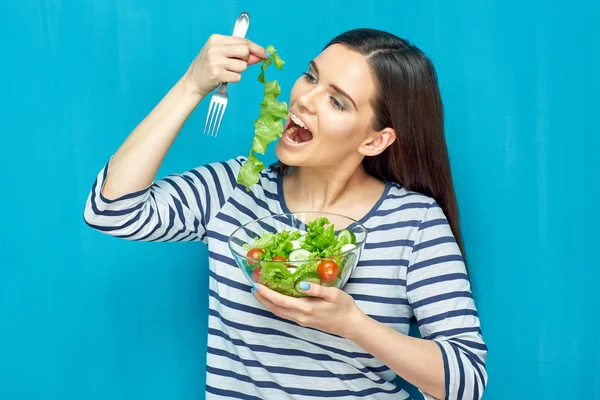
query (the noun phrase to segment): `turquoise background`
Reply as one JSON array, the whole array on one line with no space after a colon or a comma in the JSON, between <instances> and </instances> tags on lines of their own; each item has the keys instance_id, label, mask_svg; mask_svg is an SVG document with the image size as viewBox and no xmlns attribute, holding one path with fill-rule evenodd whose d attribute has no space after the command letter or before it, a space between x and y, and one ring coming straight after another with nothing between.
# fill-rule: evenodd
<instances>
[{"instance_id":1,"label":"turquoise background","mask_svg":"<svg viewBox=\"0 0 600 400\"><path fill-rule=\"evenodd\" d=\"M202 244L150 244L119 241L89 229L82 220L83 206L96 174L132 129L182 75L211 32L230 34L237 14L245 9L252 16L248 37L264 46L274 44L286 62L284 72L272 71L269 79L279 79L286 99L295 79L329 39L347 29L364 26L388 30L417 43L433 60L438 70L447 118L447 135L476 299L489 349L488 368L490 380L484 399L600 399L600 341L598 333L598 193L598 127L600 80L598 1L518 1L321 1L291 2L118 0L114 1L4 0L0 5L0 23L2 94L0 102L0 203L2 227L0 242L0 399L203 399L207 311L207 252ZM160 174L183 171L204 163L247 154L262 92L253 66L238 85L230 85L230 105L217 140L201 135L208 102L203 102L189 120L161 168Z\"/></svg>"}]
</instances>

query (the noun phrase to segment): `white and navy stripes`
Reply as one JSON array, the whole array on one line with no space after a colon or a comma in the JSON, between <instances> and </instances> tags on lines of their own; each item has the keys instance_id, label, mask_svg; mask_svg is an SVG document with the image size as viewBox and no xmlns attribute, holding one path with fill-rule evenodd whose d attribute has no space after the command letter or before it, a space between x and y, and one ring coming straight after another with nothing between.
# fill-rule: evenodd
<instances>
[{"instance_id":1,"label":"white and navy stripes","mask_svg":"<svg viewBox=\"0 0 600 400\"><path fill-rule=\"evenodd\" d=\"M263 308L250 293L251 286L233 260L227 245L227 238L240 225L261 217L289 211L282 194L282 177L269 170L262 172L259 183L249 191L237 184L235 178L244 159L239 157L226 162L209 164L184 173L167 176L141 191L113 200L104 199L101 192L108 170L108 164L98 175L86 204L85 221L92 227L107 234L130 240L151 241L202 241L209 246L209 307L206 398L277 399L313 399L326 397L340 399L410 399L406 391L392 383L395 373L351 341L279 318ZM402 333L408 334L411 317L416 318L422 337L435 341L443 354L447 399L480 399L487 381L485 362L487 353L463 260L447 220L440 207L430 198L388 182L380 200L361 221L368 228L368 240L358 265L344 288L366 314Z\"/></svg>"}]
</instances>

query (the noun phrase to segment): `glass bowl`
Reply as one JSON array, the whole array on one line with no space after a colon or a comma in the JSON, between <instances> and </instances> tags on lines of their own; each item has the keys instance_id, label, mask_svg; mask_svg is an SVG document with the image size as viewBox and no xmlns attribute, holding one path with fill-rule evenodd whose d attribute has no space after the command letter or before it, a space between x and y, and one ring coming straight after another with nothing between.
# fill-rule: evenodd
<instances>
[{"instance_id":1,"label":"glass bowl","mask_svg":"<svg viewBox=\"0 0 600 400\"><path fill-rule=\"evenodd\" d=\"M307 296L298 285L303 281L341 289L346 283L360 259L367 237L367 230L360 222L344 215L320 212L296 212L273 215L255 220L236 229L228 240L228 245L237 264L251 284L260 283L280 293L295 297L303 297Z\"/></svg>"}]
</instances>

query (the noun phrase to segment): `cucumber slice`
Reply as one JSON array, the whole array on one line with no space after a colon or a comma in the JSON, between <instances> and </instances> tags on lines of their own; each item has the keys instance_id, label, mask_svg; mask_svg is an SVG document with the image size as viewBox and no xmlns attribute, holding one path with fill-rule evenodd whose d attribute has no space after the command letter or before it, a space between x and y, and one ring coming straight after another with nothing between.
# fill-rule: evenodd
<instances>
[{"instance_id":1,"label":"cucumber slice","mask_svg":"<svg viewBox=\"0 0 600 400\"><path fill-rule=\"evenodd\" d=\"M343 253L347 251L353 250L356 246L353 244L350 243L342 246L340 251Z\"/></svg>"},{"instance_id":2,"label":"cucumber slice","mask_svg":"<svg viewBox=\"0 0 600 400\"><path fill-rule=\"evenodd\" d=\"M351 230L345 229L341 231L340 231L337 237L339 239L337 240L342 240L343 238L347 238L350 244L356 244L356 238L355 234Z\"/></svg>"},{"instance_id":3,"label":"cucumber slice","mask_svg":"<svg viewBox=\"0 0 600 400\"><path fill-rule=\"evenodd\" d=\"M320 277L319 273L315 271L316 272L306 272L294 277L295 283L298 283L302 281L305 281L313 283L320 283Z\"/></svg>"},{"instance_id":4,"label":"cucumber slice","mask_svg":"<svg viewBox=\"0 0 600 400\"><path fill-rule=\"evenodd\" d=\"M311 255L311 254L308 250L304 249L296 249L289 254L289 261L293 262L298 261L305 261L310 259Z\"/></svg>"}]
</instances>

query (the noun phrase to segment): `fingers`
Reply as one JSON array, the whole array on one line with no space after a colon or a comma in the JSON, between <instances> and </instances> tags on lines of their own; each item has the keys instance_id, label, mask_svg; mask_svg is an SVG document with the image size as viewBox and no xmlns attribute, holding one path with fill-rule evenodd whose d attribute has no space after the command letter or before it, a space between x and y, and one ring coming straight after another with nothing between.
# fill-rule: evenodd
<instances>
[{"instance_id":1,"label":"fingers","mask_svg":"<svg viewBox=\"0 0 600 400\"><path fill-rule=\"evenodd\" d=\"M246 45L249 47L251 54L252 54L260 58L266 58L267 56L266 50L261 46L247 39L243 39L246 41Z\"/></svg>"},{"instance_id":2,"label":"fingers","mask_svg":"<svg viewBox=\"0 0 600 400\"><path fill-rule=\"evenodd\" d=\"M248 66L261 62L264 56L255 52L266 54L264 50L259 46L245 39L232 37L225 37L226 41L221 45L213 45L210 51L215 62L222 65L225 70L239 74L245 71ZM237 82L240 80L230 74L227 74L231 80L225 80L224 76L221 81L228 82ZM236 42L232 44L229 40ZM218 39L218 41L223 39Z\"/></svg>"},{"instance_id":3,"label":"fingers","mask_svg":"<svg viewBox=\"0 0 600 400\"><path fill-rule=\"evenodd\" d=\"M271 303L279 307L292 310L296 310L306 315L311 315L314 311L314 305L310 300L312 299L300 298L296 298L282 294L270 289L263 285L258 285L259 289L255 291L258 295L267 300Z\"/></svg>"},{"instance_id":4,"label":"fingers","mask_svg":"<svg viewBox=\"0 0 600 400\"><path fill-rule=\"evenodd\" d=\"M253 291L255 297L264 307L275 315L282 318L293 320L293 315L295 312L294 310L279 306L266 297L260 294L258 290Z\"/></svg>"},{"instance_id":5,"label":"fingers","mask_svg":"<svg viewBox=\"0 0 600 400\"><path fill-rule=\"evenodd\" d=\"M227 44L222 47L223 53L224 56L230 58L236 58L241 60L248 61L249 57L251 54L250 48L244 44Z\"/></svg>"},{"instance_id":6,"label":"fingers","mask_svg":"<svg viewBox=\"0 0 600 400\"><path fill-rule=\"evenodd\" d=\"M233 36L228 36L222 35L214 34L209 38L208 43L214 46L226 46L243 45L247 47L250 53L261 59L267 57L266 50L261 46L255 43L250 40L245 38L241 38Z\"/></svg>"},{"instance_id":7,"label":"fingers","mask_svg":"<svg viewBox=\"0 0 600 400\"><path fill-rule=\"evenodd\" d=\"M223 63L223 67L228 71L233 72L240 73L246 70L248 65L246 61L230 58L232 59L226 59Z\"/></svg>"},{"instance_id":8,"label":"fingers","mask_svg":"<svg viewBox=\"0 0 600 400\"><path fill-rule=\"evenodd\" d=\"M253 65L259 63L260 61L261 63L264 58L259 57L251 53L248 61L248 65Z\"/></svg>"},{"instance_id":9,"label":"fingers","mask_svg":"<svg viewBox=\"0 0 600 400\"><path fill-rule=\"evenodd\" d=\"M311 303L306 305L306 306L299 309L294 307L288 307L279 305L277 299L272 297L268 298L269 294L265 291L261 294L259 290L255 290L254 293L255 298L268 310L278 317L292 321L293 321L302 326L309 326L314 312L314 308Z\"/></svg>"},{"instance_id":10,"label":"fingers","mask_svg":"<svg viewBox=\"0 0 600 400\"><path fill-rule=\"evenodd\" d=\"M251 53L250 47L244 44L230 44L223 47L223 56L230 58L235 58L246 61L248 65L253 65L262 61L264 57Z\"/></svg>"},{"instance_id":11,"label":"fingers","mask_svg":"<svg viewBox=\"0 0 600 400\"><path fill-rule=\"evenodd\" d=\"M265 49L249 40L244 38L214 34L207 41L186 72L186 78L200 95L205 96L217 87L219 84L227 82L239 82L241 79L241 73L245 71L249 65L256 64L266 57L266 53Z\"/></svg>"},{"instance_id":12,"label":"fingers","mask_svg":"<svg viewBox=\"0 0 600 400\"><path fill-rule=\"evenodd\" d=\"M260 295L268 300L272 303L278 306L286 308L298 308L294 306L294 300L298 300L297 299L287 296L270 289L263 285L259 284L256 292L260 294Z\"/></svg>"},{"instance_id":13,"label":"fingers","mask_svg":"<svg viewBox=\"0 0 600 400\"><path fill-rule=\"evenodd\" d=\"M228 71L224 71L221 75L220 82L231 82L236 83L241 81L241 74L239 73Z\"/></svg>"},{"instance_id":14,"label":"fingers","mask_svg":"<svg viewBox=\"0 0 600 400\"><path fill-rule=\"evenodd\" d=\"M339 289L332 287L327 287L320 285L312 283L306 282L301 282L299 286L301 290L308 295L314 297L320 298L328 302L333 303L337 301L339 297L341 291Z\"/></svg>"}]
</instances>

